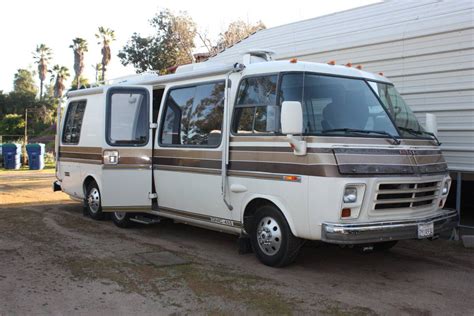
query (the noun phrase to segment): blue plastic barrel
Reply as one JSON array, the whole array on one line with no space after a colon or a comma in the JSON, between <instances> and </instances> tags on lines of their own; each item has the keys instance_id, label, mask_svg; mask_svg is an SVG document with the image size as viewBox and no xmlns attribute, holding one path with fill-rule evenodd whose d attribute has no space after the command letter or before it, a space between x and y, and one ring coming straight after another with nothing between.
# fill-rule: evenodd
<instances>
[{"instance_id":1,"label":"blue plastic barrel","mask_svg":"<svg viewBox=\"0 0 474 316\"><path fill-rule=\"evenodd\" d=\"M19 144L12 143L2 144L3 163L5 169L20 169L21 165L21 145Z\"/></svg>"},{"instance_id":2,"label":"blue plastic barrel","mask_svg":"<svg viewBox=\"0 0 474 316\"><path fill-rule=\"evenodd\" d=\"M30 170L42 170L44 167L45 144L41 143L36 143L34 144L27 144L26 146L26 150L28 155L29 167Z\"/></svg>"}]
</instances>

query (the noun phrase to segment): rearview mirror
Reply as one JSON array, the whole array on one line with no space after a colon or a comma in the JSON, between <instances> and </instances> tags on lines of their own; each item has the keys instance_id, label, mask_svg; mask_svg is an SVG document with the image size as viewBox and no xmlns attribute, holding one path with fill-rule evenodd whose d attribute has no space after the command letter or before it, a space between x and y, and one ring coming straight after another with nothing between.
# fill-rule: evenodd
<instances>
[{"instance_id":1,"label":"rearview mirror","mask_svg":"<svg viewBox=\"0 0 474 316\"><path fill-rule=\"evenodd\" d=\"M281 125L282 133L287 135L300 134L303 132L303 119L302 106L300 102L296 101L285 101L282 103L281 114Z\"/></svg>"},{"instance_id":2,"label":"rearview mirror","mask_svg":"<svg viewBox=\"0 0 474 316\"><path fill-rule=\"evenodd\" d=\"M425 127L426 125L426 131L431 133L437 136L438 132L437 123L437 119L435 115L430 113L426 113L426 122Z\"/></svg>"}]
</instances>

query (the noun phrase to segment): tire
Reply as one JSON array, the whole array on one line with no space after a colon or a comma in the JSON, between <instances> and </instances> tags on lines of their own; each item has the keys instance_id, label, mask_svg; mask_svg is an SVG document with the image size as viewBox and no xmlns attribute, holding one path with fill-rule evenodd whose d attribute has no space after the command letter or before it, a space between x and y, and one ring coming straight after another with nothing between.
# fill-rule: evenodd
<instances>
[{"instance_id":1,"label":"tire","mask_svg":"<svg viewBox=\"0 0 474 316\"><path fill-rule=\"evenodd\" d=\"M292 263L298 254L303 243L302 240L293 235L285 218L279 210L274 205L262 205L256 212L254 216L250 235L251 239L252 247L258 259L265 265L273 267L283 267Z\"/></svg>"},{"instance_id":2,"label":"tire","mask_svg":"<svg viewBox=\"0 0 474 316\"><path fill-rule=\"evenodd\" d=\"M86 191L85 207L87 212L90 217L96 220L101 220L105 219L105 215L102 211L101 200L101 194L97 184L94 181L88 184Z\"/></svg>"},{"instance_id":3,"label":"tire","mask_svg":"<svg viewBox=\"0 0 474 316\"><path fill-rule=\"evenodd\" d=\"M130 220L130 214L125 212L113 212L111 216L112 216L112 220L117 227L124 228L128 228L132 227L134 223Z\"/></svg>"}]
</instances>

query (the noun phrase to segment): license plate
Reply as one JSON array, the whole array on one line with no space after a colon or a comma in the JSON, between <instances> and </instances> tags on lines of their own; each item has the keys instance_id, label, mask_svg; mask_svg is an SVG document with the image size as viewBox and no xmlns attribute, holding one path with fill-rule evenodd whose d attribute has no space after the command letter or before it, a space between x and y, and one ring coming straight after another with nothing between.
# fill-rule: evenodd
<instances>
[{"instance_id":1,"label":"license plate","mask_svg":"<svg viewBox=\"0 0 474 316\"><path fill-rule=\"evenodd\" d=\"M434 226L433 222L429 223L426 223L418 224L418 238L423 238L432 237L434 233Z\"/></svg>"}]
</instances>

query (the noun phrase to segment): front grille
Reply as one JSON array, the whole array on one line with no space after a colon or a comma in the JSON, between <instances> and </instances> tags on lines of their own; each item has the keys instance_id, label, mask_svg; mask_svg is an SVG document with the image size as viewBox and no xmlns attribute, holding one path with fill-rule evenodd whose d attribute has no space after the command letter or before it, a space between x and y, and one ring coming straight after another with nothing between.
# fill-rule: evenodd
<instances>
[{"instance_id":1,"label":"front grille","mask_svg":"<svg viewBox=\"0 0 474 316\"><path fill-rule=\"evenodd\" d=\"M431 206L437 199L441 185L441 181L427 181L429 182L406 183L383 183L379 184L375 199L375 203L374 210L387 210L400 209L411 210L419 208L423 208Z\"/></svg>"}]
</instances>

